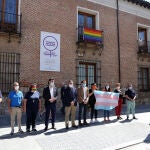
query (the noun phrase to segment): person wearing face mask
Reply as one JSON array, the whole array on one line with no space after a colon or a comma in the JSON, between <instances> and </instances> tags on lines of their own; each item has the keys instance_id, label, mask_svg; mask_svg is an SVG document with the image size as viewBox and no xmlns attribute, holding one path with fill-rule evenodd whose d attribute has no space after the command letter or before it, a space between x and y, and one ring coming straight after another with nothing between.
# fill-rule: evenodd
<instances>
[{"instance_id":1,"label":"person wearing face mask","mask_svg":"<svg viewBox=\"0 0 150 150\"><path fill-rule=\"evenodd\" d=\"M121 115L122 107L123 99L123 95L120 88L120 83L116 83L116 89L115 87L114 93L119 93L119 96L118 105L115 109L115 112L118 120L121 120L123 118L119 115Z\"/></svg>"},{"instance_id":2,"label":"person wearing face mask","mask_svg":"<svg viewBox=\"0 0 150 150\"><path fill-rule=\"evenodd\" d=\"M69 118L71 112L71 117L72 127L77 128L76 124L75 123L76 105L77 107L77 91L73 84L73 81L71 80L69 80L68 85L65 91L65 98L66 96L65 105L65 123L66 129L69 129Z\"/></svg>"},{"instance_id":3,"label":"person wearing face mask","mask_svg":"<svg viewBox=\"0 0 150 150\"><path fill-rule=\"evenodd\" d=\"M93 117L95 114L95 122L97 122L97 110L95 108L96 99L94 95L94 90L98 90L97 89L96 83L92 83L91 85L91 89L89 89L89 103L91 110L91 117L90 115L91 121L89 122L93 123Z\"/></svg>"},{"instance_id":4,"label":"person wearing face mask","mask_svg":"<svg viewBox=\"0 0 150 150\"><path fill-rule=\"evenodd\" d=\"M127 106L127 120L129 120L129 119L130 109L133 116L133 119L137 119L135 116L135 104L136 94L134 89L133 88L132 84L130 82L128 85L128 88L126 92L125 93L126 100Z\"/></svg>"},{"instance_id":5,"label":"person wearing face mask","mask_svg":"<svg viewBox=\"0 0 150 150\"><path fill-rule=\"evenodd\" d=\"M0 89L0 104L2 101L2 94Z\"/></svg>"},{"instance_id":6,"label":"person wearing face mask","mask_svg":"<svg viewBox=\"0 0 150 150\"><path fill-rule=\"evenodd\" d=\"M67 81L65 80L62 87L61 88L61 94L62 106L61 110L62 114L65 114L65 101L66 99L65 95L65 91L67 87Z\"/></svg>"},{"instance_id":7,"label":"person wearing face mask","mask_svg":"<svg viewBox=\"0 0 150 150\"><path fill-rule=\"evenodd\" d=\"M108 110L104 110L104 121L107 122L105 121L110 121L109 117L110 115L110 111ZM111 92L111 90L109 84L106 84L106 85L103 91L107 92ZM107 116L107 120L106 118Z\"/></svg>"},{"instance_id":8,"label":"person wearing face mask","mask_svg":"<svg viewBox=\"0 0 150 150\"><path fill-rule=\"evenodd\" d=\"M54 78L50 78L48 81L48 85L45 89L44 87L43 93L43 97L45 100L45 112L46 110L45 117L45 126L44 131L47 131L48 129L49 115L51 112L51 121L52 125L51 129L56 129L55 127L55 123L56 107L56 102L58 94L58 91L56 87L55 86L54 82Z\"/></svg>"},{"instance_id":9,"label":"person wearing face mask","mask_svg":"<svg viewBox=\"0 0 150 150\"><path fill-rule=\"evenodd\" d=\"M8 110L10 114L11 118L11 131L10 135L12 136L14 133L14 129L15 119L17 115L18 131L19 133L23 133L23 130L21 128L21 124L22 110L23 94L19 89L19 84L18 82L14 82L13 85L13 90L9 92L8 99Z\"/></svg>"},{"instance_id":10,"label":"person wearing face mask","mask_svg":"<svg viewBox=\"0 0 150 150\"><path fill-rule=\"evenodd\" d=\"M89 89L88 88L86 85L86 80L82 80L84 81L81 81L81 86L78 88L77 93L77 97L79 105L79 111L78 118L79 124L78 122L79 126L85 125L89 125L88 124L86 121L86 114L87 110L88 98ZM82 125L81 120L82 110L83 112L83 123Z\"/></svg>"},{"instance_id":11,"label":"person wearing face mask","mask_svg":"<svg viewBox=\"0 0 150 150\"><path fill-rule=\"evenodd\" d=\"M37 131L35 127L35 122L38 112L41 111L41 105L40 94L37 90L37 88L36 84L32 84L29 89L29 91L25 94L24 101L24 112L26 112L26 131L29 132L30 132L30 125L32 125L32 131Z\"/></svg>"}]
</instances>

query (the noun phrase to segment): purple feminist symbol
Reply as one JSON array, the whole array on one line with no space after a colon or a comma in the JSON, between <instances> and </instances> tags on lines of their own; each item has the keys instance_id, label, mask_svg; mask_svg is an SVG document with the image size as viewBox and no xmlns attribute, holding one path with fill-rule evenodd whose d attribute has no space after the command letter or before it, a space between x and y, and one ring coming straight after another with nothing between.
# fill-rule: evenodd
<instances>
[{"instance_id":1,"label":"purple feminist symbol","mask_svg":"<svg viewBox=\"0 0 150 150\"><path fill-rule=\"evenodd\" d=\"M53 56L53 57L57 56L55 52L55 51L58 46L58 42L55 37L51 36L46 36L43 41L43 45L46 50L44 53L46 55L50 55L50 57Z\"/></svg>"}]
</instances>

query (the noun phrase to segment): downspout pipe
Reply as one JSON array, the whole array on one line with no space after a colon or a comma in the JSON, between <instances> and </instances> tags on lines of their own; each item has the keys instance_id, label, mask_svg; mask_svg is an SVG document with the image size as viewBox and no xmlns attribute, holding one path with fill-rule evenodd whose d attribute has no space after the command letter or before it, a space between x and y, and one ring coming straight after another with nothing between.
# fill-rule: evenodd
<instances>
[{"instance_id":1,"label":"downspout pipe","mask_svg":"<svg viewBox=\"0 0 150 150\"><path fill-rule=\"evenodd\" d=\"M118 81L120 84L121 80L121 72L120 59L120 36L119 23L119 5L118 0L116 0L117 9L116 10L117 26L117 41L118 55Z\"/></svg>"}]
</instances>

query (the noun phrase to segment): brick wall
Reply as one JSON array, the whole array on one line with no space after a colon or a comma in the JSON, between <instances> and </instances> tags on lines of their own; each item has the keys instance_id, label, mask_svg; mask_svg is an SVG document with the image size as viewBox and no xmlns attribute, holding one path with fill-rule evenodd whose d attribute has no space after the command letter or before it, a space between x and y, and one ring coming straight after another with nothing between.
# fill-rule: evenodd
<instances>
[{"instance_id":1,"label":"brick wall","mask_svg":"<svg viewBox=\"0 0 150 150\"><path fill-rule=\"evenodd\" d=\"M75 59L78 58L75 52L77 48L75 44L77 40L76 38L77 34L76 32L77 22L77 6L98 11L100 16L99 20L100 28L104 30L104 49L100 57L97 53L94 56L91 49L87 50L84 59L89 60L97 60L101 61L101 83L103 87L106 82L110 82L113 89L117 81L118 83L118 60L117 37L116 13L115 9L93 3L85 1L77 0L73 0L68 2L68 0L41 0L33 0L31 1L21 1L22 23L22 34L21 43L18 43L18 38L12 37L10 43L8 43L8 36L0 36L0 52L4 51L9 52L17 52L21 54L21 60L20 81L25 80L31 83L36 82L43 86L47 84L47 79L51 76L55 77L57 87L61 86L63 81L67 79L72 79L76 82L76 64ZM121 83L124 88L127 84L127 83L132 81L137 90L137 69L138 65L143 64L150 65L146 62L142 62L138 61L137 54L137 23L145 24L150 26L150 20L139 17L120 11L119 13L120 35L120 46L121 68ZM52 32L61 34L61 42L60 46L61 50L61 68L60 72L45 72L39 70L40 60L40 31Z\"/></svg>"}]
</instances>

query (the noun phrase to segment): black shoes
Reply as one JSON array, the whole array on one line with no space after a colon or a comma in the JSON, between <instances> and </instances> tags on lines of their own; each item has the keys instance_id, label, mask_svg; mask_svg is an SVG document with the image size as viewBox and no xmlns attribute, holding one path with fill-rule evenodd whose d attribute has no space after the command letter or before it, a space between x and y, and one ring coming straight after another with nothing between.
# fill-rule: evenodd
<instances>
[{"instance_id":1,"label":"black shoes","mask_svg":"<svg viewBox=\"0 0 150 150\"><path fill-rule=\"evenodd\" d=\"M34 128L34 129L31 130L34 132L38 131Z\"/></svg>"},{"instance_id":2,"label":"black shoes","mask_svg":"<svg viewBox=\"0 0 150 150\"><path fill-rule=\"evenodd\" d=\"M133 119L137 120L138 119L134 116L133 115ZM129 119L128 115L126 120L130 120Z\"/></svg>"},{"instance_id":3,"label":"black shoes","mask_svg":"<svg viewBox=\"0 0 150 150\"><path fill-rule=\"evenodd\" d=\"M86 122L85 122L82 124L87 126L90 125Z\"/></svg>"},{"instance_id":4,"label":"black shoes","mask_svg":"<svg viewBox=\"0 0 150 150\"><path fill-rule=\"evenodd\" d=\"M22 134L25 132L21 129L20 128L18 132Z\"/></svg>"},{"instance_id":5,"label":"black shoes","mask_svg":"<svg viewBox=\"0 0 150 150\"><path fill-rule=\"evenodd\" d=\"M11 131L10 135L13 136L14 132L15 131Z\"/></svg>"},{"instance_id":6,"label":"black shoes","mask_svg":"<svg viewBox=\"0 0 150 150\"><path fill-rule=\"evenodd\" d=\"M45 126L44 131L47 131L48 129L48 127L46 127Z\"/></svg>"},{"instance_id":7,"label":"black shoes","mask_svg":"<svg viewBox=\"0 0 150 150\"><path fill-rule=\"evenodd\" d=\"M30 133L30 129L26 129L26 132L29 133Z\"/></svg>"},{"instance_id":8,"label":"black shoes","mask_svg":"<svg viewBox=\"0 0 150 150\"><path fill-rule=\"evenodd\" d=\"M67 127L66 125L66 129L69 129L68 125Z\"/></svg>"},{"instance_id":9,"label":"black shoes","mask_svg":"<svg viewBox=\"0 0 150 150\"><path fill-rule=\"evenodd\" d=\"M78 128L78 126L76 125L72 125L73 128Z\"/></svg>"},{"instance_id":10,"label":"black shoes","mask_svg":"<svg viewBox=\"0 0 150 150\"><path fill-rule=\"evenodd\" d=\"M119 116L117 116L118 121L119 120L122 120L123 118Z\"/></svg>"},{"instance_id":11,"label":"black shoes","mask_svg":"<svg viewBox=\"0 0 150 150\"><path fill-rule=\"evenodd\" d=\"M134 115L133 119L136 119L137 121L137 119Z\"/></svg>"},{"instance_id":12,"label":"black shoes","mask_svg":"<svg viewBox=\"0 0 150 150\"><path fill-rule=\"evenodd\" d=\"M79 122L78 126L79 125L81 128L83 125L87 125L85 126L89 125L85 120L84 123Z\"/></svg>"},{"instance_id":13,"label":"black shoes","mask_svg":"<svg viewBox=\"0 0 150 150\"><path fill-rule=\"evenodd\" d=\"M78 125L81 127L83 126L83 125L80 121Z\"/></svg>"},{"instance_id":14,"label":"black shoes","mask_svg":"<svg viewBox=\"0 0 150 150\"><path fill-rule=\"evenodd\" d=\"M55 126L52 126L51 129L55 129L56 130Z\"/></svg>"}]
</instances>

